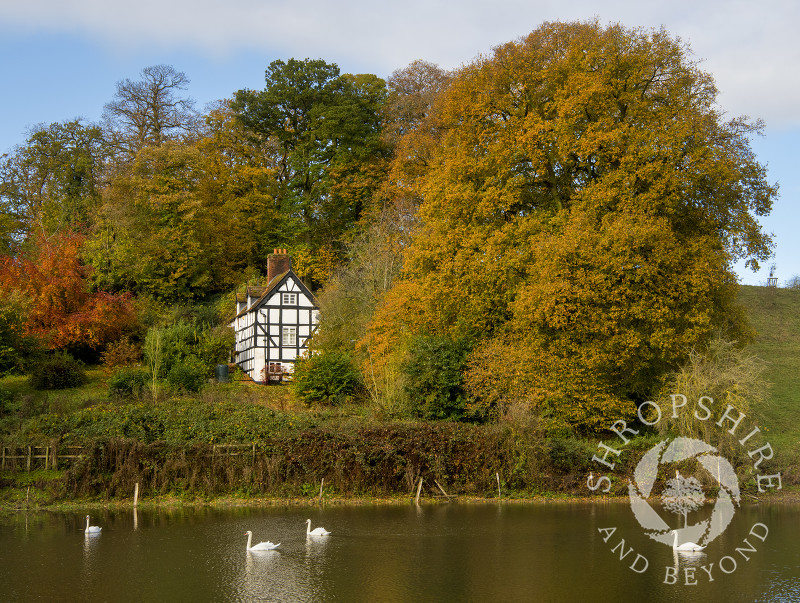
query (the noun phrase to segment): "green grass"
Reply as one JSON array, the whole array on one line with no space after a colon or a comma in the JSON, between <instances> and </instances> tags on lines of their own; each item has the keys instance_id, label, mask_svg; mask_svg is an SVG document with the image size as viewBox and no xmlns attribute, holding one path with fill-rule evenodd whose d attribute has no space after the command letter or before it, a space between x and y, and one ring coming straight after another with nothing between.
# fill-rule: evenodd
<instances>
[{"instance_id":1,"label":"green grass","mask_svg":"<svg viewBox=\"0 0 800 603\"><path fill-rule=\"evenodd\" d=\"M800 449L800 406L797 401L800 390L800 290L747 286L742 286L739 299L746 309L751 324L757 333L755 340L748 348L753 354L765 362L765 378L769 383L769 402L764 408L758 409L760 426L779 455L795 457Z\"/></svg>"},{"instance_id":2,"label":"green grass","mask_svg":"<svg viewBox=\"0 0 800 603\"><path fill-rule=\"evenodd\" d=\"M780 457L794 460L800 457L800 406L797 402L800 391L800 290L747 286L742 286L739 298L757 335L748 350L765 362L765 378L769 383L768 403L764 407L753 409L753 417ZM0 380L0 389L11 393L13 397L12 407L6 417L0 417L0 432L15 433L25 419L44 413L66 415L109 401L105 373L98 367L87 367L88 382L80 388L51 391L34 391L26 376L6 376ZM374 409L353 404L337 407L308 409L293 397L286 386L266 387L238 379L235 374L231 384L210 384L198 394L177 397L206 403L225 402L246 403L264 406L279 412L304 415L318 425L333 425L377 421ZM158 400L165 400L172 396L165 389Z\"/></svg>"},{"instance_id":3,"label":"green grass","mask_svg":"<svg viewBox=\"0 0 800 603\"><path fill-rule=\"evenodd\" d=\"M28 376L12 375L0 378L0 389L10 393L13 399L8 409L12 415L19 417L28 417L47 412L62 414L68 414L107 398L107 387L105 383L105 375L100 369L91 367L86 370L87 383L80 387L58 390L37 390L32 387Z\"/></svg>"}]
</instances>

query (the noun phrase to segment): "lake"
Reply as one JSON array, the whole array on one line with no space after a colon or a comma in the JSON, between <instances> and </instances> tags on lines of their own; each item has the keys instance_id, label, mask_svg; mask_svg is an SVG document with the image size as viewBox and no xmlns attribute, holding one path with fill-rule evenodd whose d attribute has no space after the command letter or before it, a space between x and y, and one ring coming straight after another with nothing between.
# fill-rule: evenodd
<instances>
[{"instance_id":1,"label":"lake","mask_svg":"<svg viewBox=\"0 0 800 603\"><path fill-rule=\"evenodd\" d=\"M646 537L626 503L583 502L523 503L500 502L491 504L329 505L309 507L227 508L204 507L92 511L92 524L103 527L99 536L84 536L85 513L41 512L0 516L0 601L288 601L292 602L547 601L800 601L800 505L769 504L742 506L726 531L697 556L677 555L671 548ZM282 543L274 552L246 552L246 530L252 530L254 543L265 539ZM328 537L307 538L305 519L332 532Z\"/></svg>"}]
</instances>

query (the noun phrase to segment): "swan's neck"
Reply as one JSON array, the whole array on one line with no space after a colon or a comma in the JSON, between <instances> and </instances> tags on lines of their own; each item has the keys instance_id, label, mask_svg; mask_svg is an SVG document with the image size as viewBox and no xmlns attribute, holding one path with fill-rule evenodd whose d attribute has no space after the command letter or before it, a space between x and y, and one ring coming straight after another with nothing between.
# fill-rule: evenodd
<instances>
[{"instance_id":1,"label":"swan's neck","mask_svg":"<svg viewBox=\"0 0 800 603\"><path fill-rule=\"evenodd\" d=\"M86 522L86 530L88 530L90 522L90 519L87 515Z\"/></svg>"},{"instance_id":2,"label":"swan's neck","mask_svg":"<svg viewBox=\"0 0 800 603\"><path fill-rule=\"evenodd\" d=\"M247 548L248 549L252 548L251 547L252 539L252 532L248 533Z\"/></svg>"},{"instance_id":3,"label":"swan's neck","mask_svg":"<svg viewBox=\"0 0 800 603\"><path fill-rule=\"evenodd\" d=\"M310 534L311 530L311 524L310 520L307 520L307 534Z\"/></svg>"},{"instance_id":4,"label":"swan's neck","mask_svg":"<svg viewBox=\"0 0 800 603\"><path fill-rule=\"evenodd\" d=\"M678 546L678 535L677 531L674 531L674 541L673 548L677 548Z\"/></svg>"}]
</instances>

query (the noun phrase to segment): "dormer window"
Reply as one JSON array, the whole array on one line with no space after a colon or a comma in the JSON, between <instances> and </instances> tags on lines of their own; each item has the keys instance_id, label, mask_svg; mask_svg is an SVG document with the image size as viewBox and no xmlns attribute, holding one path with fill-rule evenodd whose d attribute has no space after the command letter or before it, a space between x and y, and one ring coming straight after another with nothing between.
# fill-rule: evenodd
<instances>
[{"instance_id":1,"label":"dormer window","mask_svg":"<svg viewBox=\"0 0 800 603\"><path fill-rule=\"evenodd\" d=\"M282 293L282 305L297 305L297 293Z\"/></svg>"}]
</instances>

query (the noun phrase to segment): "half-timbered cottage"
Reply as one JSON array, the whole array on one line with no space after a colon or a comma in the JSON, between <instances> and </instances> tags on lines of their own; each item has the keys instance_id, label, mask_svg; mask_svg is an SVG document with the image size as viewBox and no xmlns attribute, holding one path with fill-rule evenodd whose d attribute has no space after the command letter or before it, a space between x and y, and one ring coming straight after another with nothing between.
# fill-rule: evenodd
<instances>
[{"instance_id":1,"label":"half-timbered cottage","mask_svg":"<svg viewBox=\"0 0 800 603\"><path fill-rule=\"evenodd\" d=\"M267 286L263 287L248 287L246 292L237 296L237 313L232 324L236 333L235 362L249 376L258 383L280 380L293 372L295 362L307 348L307 341L318 325L318 308L313 295L291 268L290 257L285 249L277 249L268 258Z\"/></svg>"}]
</instances>

